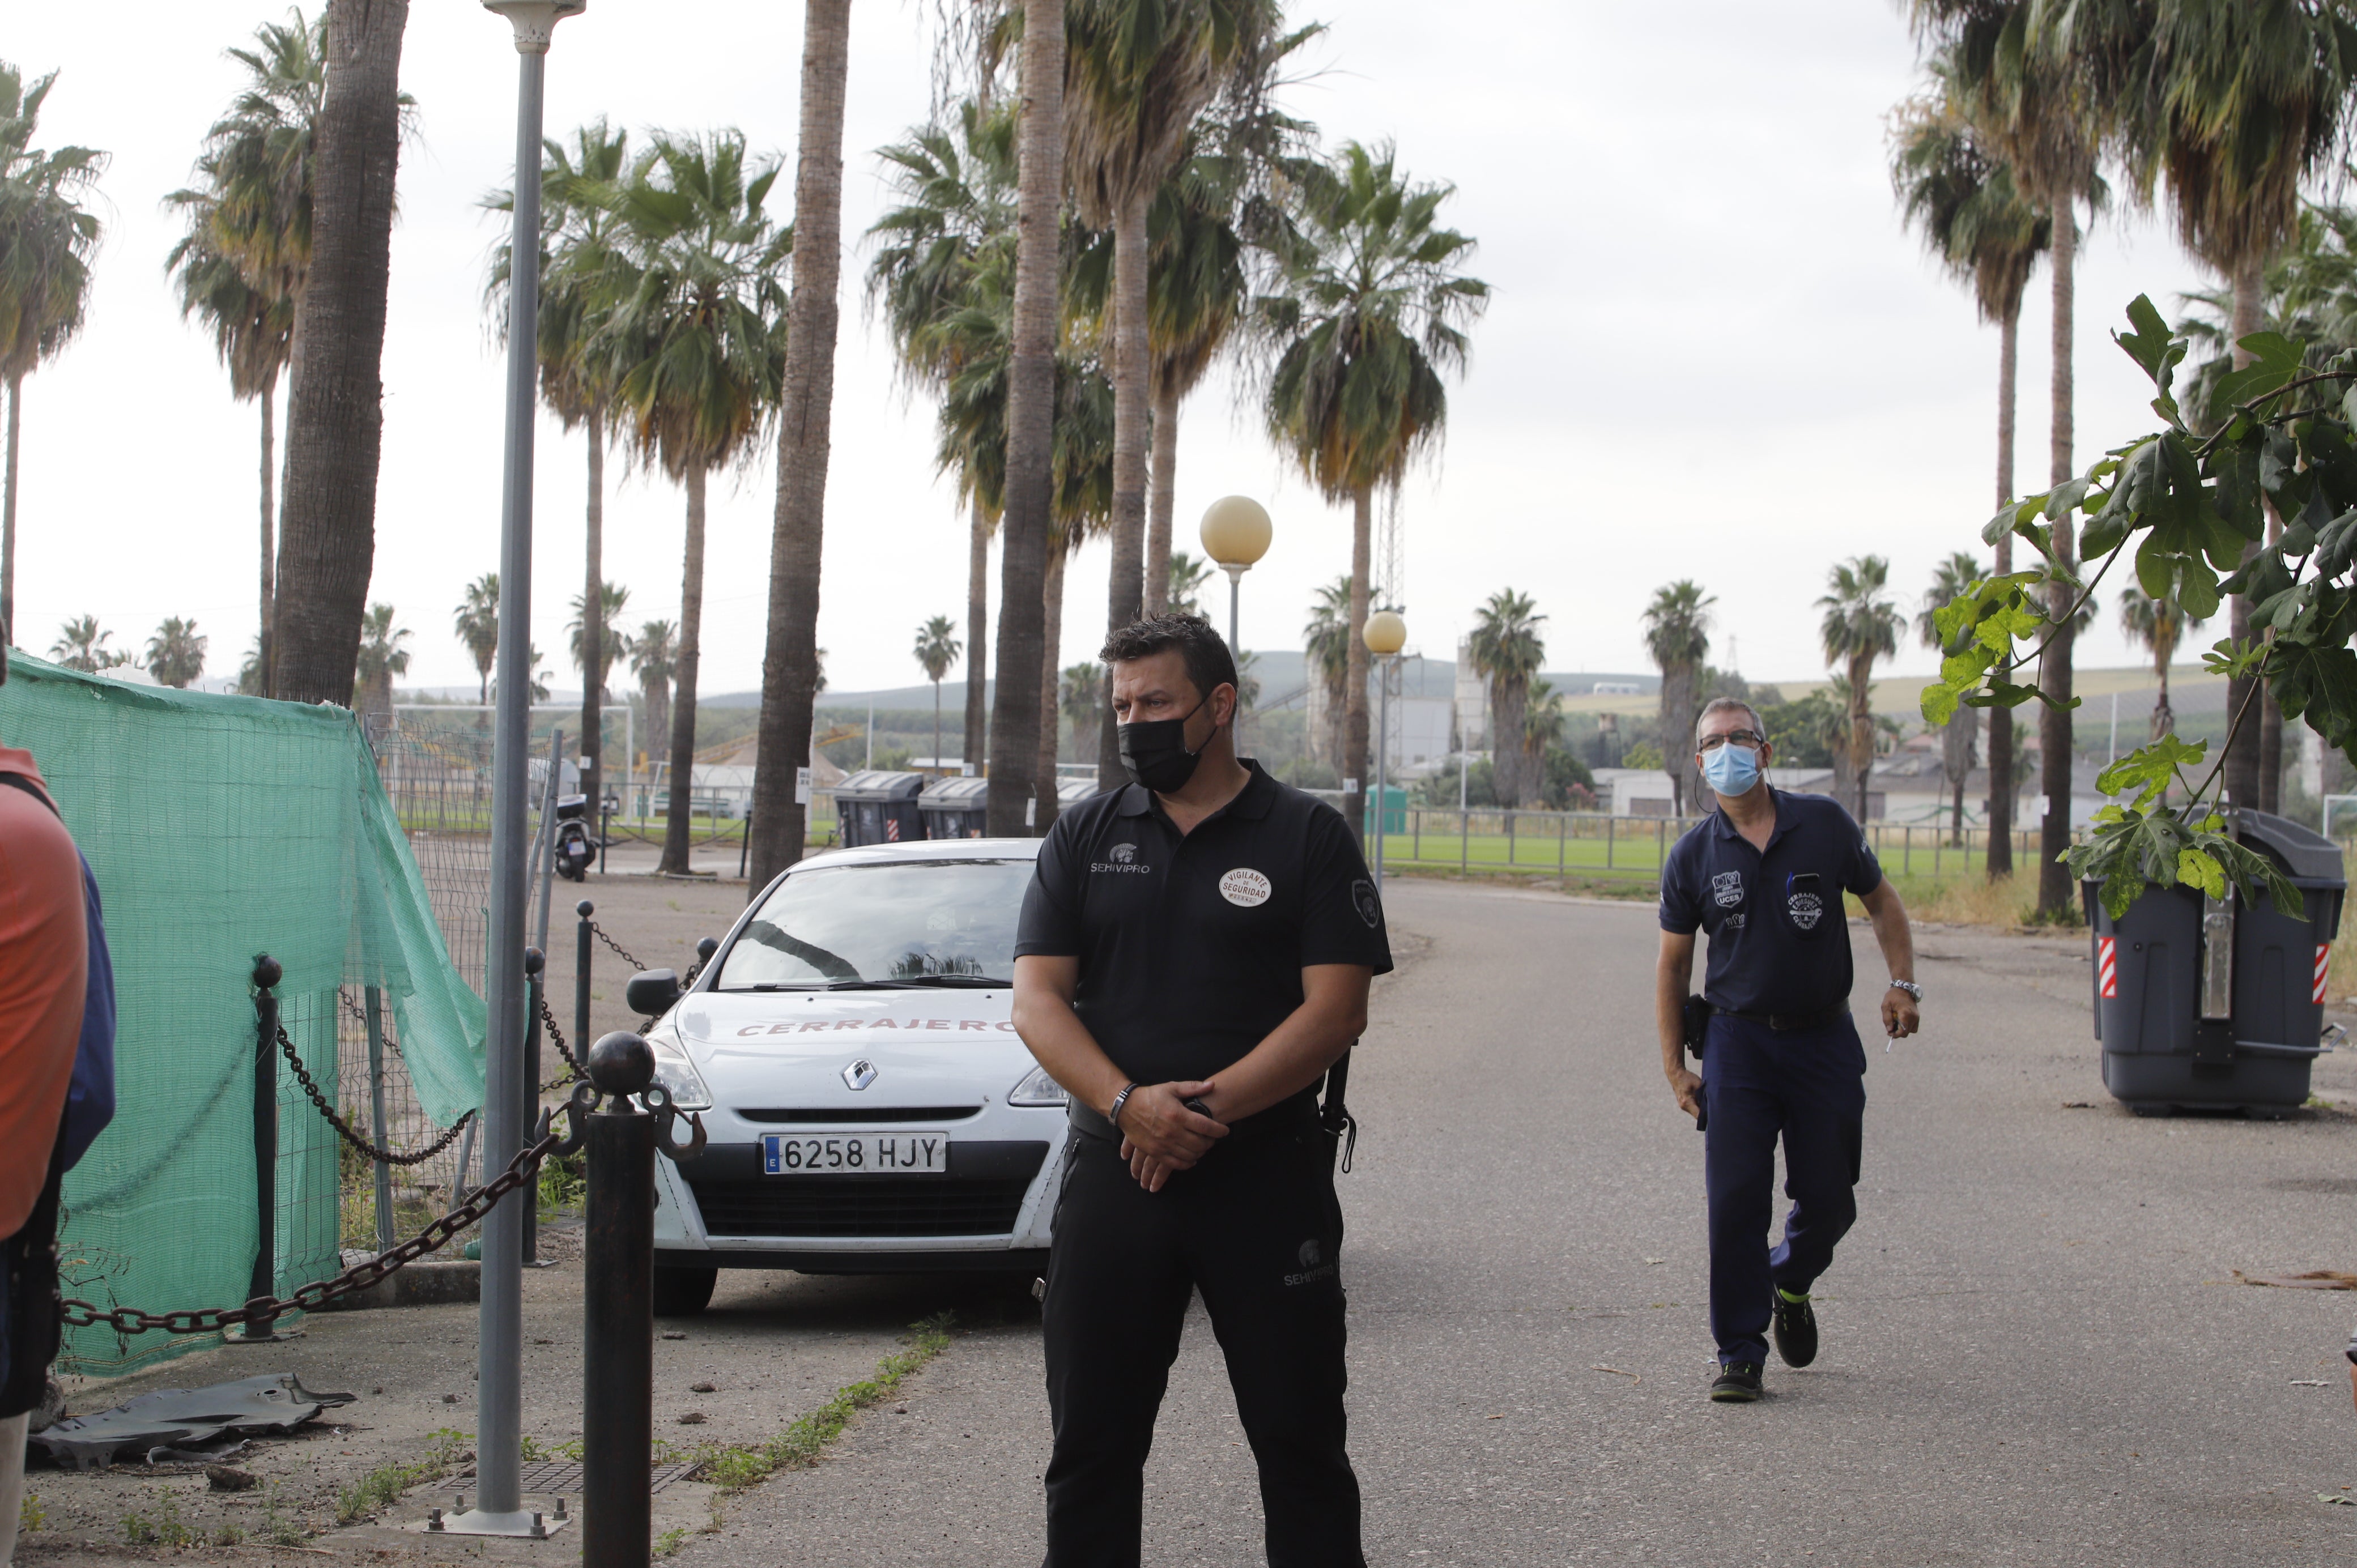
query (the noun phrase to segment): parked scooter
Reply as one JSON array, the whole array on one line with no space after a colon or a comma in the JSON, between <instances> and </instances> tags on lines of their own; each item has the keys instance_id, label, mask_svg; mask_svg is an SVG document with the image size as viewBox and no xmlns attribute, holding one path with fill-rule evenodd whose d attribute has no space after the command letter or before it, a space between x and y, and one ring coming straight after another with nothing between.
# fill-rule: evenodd
<instances>
[{"instance_id":1,"label":"parked scooter","mask_svg":"<svg viewBox=\"0 0 2357 1568\"><path fill-rule=\"evenodd\" d=\"M555 806L554 867L562 876L582 883L596 857L597 846L586 822L587 798L584 793L558 797Z\"/></svg>"}]
</instances>

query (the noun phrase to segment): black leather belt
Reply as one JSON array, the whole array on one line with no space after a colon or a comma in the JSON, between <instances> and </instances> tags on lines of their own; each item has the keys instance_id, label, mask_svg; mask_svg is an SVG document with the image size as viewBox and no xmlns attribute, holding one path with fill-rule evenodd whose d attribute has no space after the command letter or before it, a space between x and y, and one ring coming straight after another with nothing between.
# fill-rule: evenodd
<instances>
[{"instance_id":1,"label":"black leather belt","mask_svg":"<svg viewBox=\"0 0 2357 1568\"><path fill-rule=\"evenodd\" d=\"M1821 1026L1849 1016L1850 1004L1846 1000L1823 1009L1805 1013L1780 1013L1713 1007L1714 1013L1764 1023L1774 1032L1793 1032Z\"/></svg>"}]
</instances>

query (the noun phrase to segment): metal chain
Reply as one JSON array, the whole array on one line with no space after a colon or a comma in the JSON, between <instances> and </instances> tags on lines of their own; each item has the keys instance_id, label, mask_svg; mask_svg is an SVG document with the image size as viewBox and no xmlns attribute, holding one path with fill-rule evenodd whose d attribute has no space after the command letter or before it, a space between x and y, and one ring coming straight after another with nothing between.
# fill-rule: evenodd
<instances>
[{"instance_id":1,"label":"metal chain","mask_svg":"<svg viewBox=\"0 0 2357 1568\"><path fill-rule=\"evenodd\" d=\"M457 1136L476 1112L471 1109L464 1112L431 1145L413 1153L404 1154L380 1147L354 1129L334 1108L319 1090L283 1024L277 1029L279 1048L317 1112L348 1144L377 1162L400 1166L416 1165L444 1151Z\"/></svg>"},{"instance_id":2,"label":"metal chain","mask_svg":"<svg viewBox=\"0 0 2357 1568\"><path fill-rule=\"evenodd\" d=\"M610 950L631 965L634 971L643 972L649 967L621 946L595 920L589 920L588 925L594 937Z\"/></svg>"},{"instance_id":3,"label":"metal chain","mask_svg":"<svg viewBox=\"0 0 2357 1568\"><path fill-rule=\"evenodd\" d=\"M572 1052L548 1004L544 991L539 997L539 1020L568 1070L569 1077L557 1079L541 1086L542 1092L546 1092L562 1087L568 1082L587 1079L586 1071Z\"/></svg>"},{"instance_id":4,"label":"metal chain","mask_svg":"<svg viewBox=\"0 0 2357 1568\"><path fill-rule=\"evenodd\" d=\"M61 1299L61 1322L69 1327L104 1323L124 1336L159 1329L178 1336L209 1333L255 1321L268 1323L292 1310L315 1311L339 1298L370 1288L410 1262L439 1249L460 1232L480 1222L506 1195L534 1181L543 1159L566 1146L567 1138L552 1128L511 1160L504 1172L454 1209L428 1223L418 1234L330 1279L307 1283L286 1298L259 1297L238 1307L147 1314L127 1306L106 1311L77 1299Z\"/></svg>"}]
</instances>

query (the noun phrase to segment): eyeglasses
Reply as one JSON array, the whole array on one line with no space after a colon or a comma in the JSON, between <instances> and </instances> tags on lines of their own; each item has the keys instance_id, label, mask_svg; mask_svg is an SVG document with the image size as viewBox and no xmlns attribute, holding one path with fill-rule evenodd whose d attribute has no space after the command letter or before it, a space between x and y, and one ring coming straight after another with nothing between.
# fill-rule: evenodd
<instances>
[{"instance_id":1,"label":"eyeglasses","mask_svg":"<svg viewBox=\"0 0 2357 1568\"><path fill-rule=\"evenodd\" d=\"M1723 734L1703 737L1697 743L1697 750L1704 753L1711 752L1727 744L1757 747L1765 744L1766 737L1749 730L1738 729Z\"/></svg>"}]
</instances>

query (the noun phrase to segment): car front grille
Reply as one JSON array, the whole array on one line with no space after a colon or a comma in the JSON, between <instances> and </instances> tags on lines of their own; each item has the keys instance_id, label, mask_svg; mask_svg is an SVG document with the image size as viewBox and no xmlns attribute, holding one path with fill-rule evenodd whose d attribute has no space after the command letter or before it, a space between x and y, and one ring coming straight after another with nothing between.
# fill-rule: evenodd
<instances>
[{"instance_id":1,"label":"car front grille","mask_svg":"<svg viewBox=\"0 0 2357 1568\"><path fill-rule=\"evenodd\" d=\"M718 1171L699 1180L693 1163L683 1169L708 1236L797 1238L996 1236L1012 1234L1027 1192L1047 1155L1044 1143L989 1144L986 1156L971 1145L952 1145L952 1173L943 1176L788 1176L724 1179ZM970 1174L957 1174L960 1164L966 1164Z\"/></svg>"}]
</instances>

